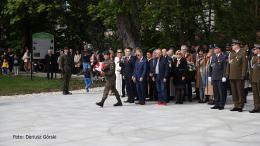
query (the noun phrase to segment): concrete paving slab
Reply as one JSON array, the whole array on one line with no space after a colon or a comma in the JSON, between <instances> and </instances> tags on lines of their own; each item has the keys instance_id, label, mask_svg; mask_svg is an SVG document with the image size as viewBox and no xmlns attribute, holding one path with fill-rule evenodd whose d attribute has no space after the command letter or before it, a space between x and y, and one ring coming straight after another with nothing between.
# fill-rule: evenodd
<instances>
[{"instance_id":1,"label":"concrete paving slab","mask_svg":"<svg viewBox=\"0 0 260 146\"><path fill-rule=\"evenodd\" d=\"M232 107L232 101L231 96L228 96L227 104L224 111L210 109L210 105L197 103L197 99L190 103L186 102L182 105L176 105L173 101L165 106L156 106L154 101L148 102L144 106L126 103L121 107L112 107L116 100L114 96L109 96L102 109L94 104L102 99L102 92L89 92L63 96L63 95L44 96L23 98L0 99L0 146L21 145L31 145L36 146L47 145L64 146L68 145L97 146L155 146L192 145L205 146L226 145L230 146L235 145L242 145L259 146L260 142L260 113L250 114L248 111L253 109L253 101L252 92L249 93L247 105L242 113L229 111ZM56 139L43 139L43 135L56 136ZM12 137L15 135L23 136L23 139L16 139ZM37 136L41 136L41 139L33 139ZM31 137L31 139L25 139L27 134L27 138ZM127 98L122 98L123 102Z\"/></svg>"}]
</instances>

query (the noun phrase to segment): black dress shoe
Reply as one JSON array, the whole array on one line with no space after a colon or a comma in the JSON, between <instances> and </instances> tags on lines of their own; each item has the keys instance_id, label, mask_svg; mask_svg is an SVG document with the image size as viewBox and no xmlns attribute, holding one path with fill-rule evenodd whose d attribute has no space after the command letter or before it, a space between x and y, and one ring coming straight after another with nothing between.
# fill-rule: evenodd
<instances>
[{"instance_id":1,"label":"black dress shoe","mask_svg":"<svg viewBox=\"0 0 260 146\"><path fill-rule=\"evenodd\" d=\"M225 108L223 107L219 107L219 110L223 110Z\"/></svg>"},{"instance_id":2,"label":"black dress shoe","mask_svg":"<svg viewBox=\"0 0 260 146\"><path fill-rule=\"evenodd\" d=\"M72 95L72 93L71 92L67 92L67 95Z\"/></svg>"},{"instance_id":3,"label":"black dress shoe","mask_svg":"<svg viewBox=\"0 0 260 146\"><path fill-rule=\"evenodd\" d=\"M242 112L242 108L238 108L238 112Z\"/></svg>"},{"instance_id":4,"label":"black dress shoe","mask_svg":"<svg viewBox=\"0 0 260 146\"><path fill-rule=\"evenodd\" d=\"M253 111L248 111L251 113L259 113L259 110L251 110Z\"/></svg>"},{"instance_id":5,"label":"black dress shoe","mask_svg":"<svg viewBox=\"0 0 260 146\"><path fill-rule=\"evenodd\" d=\"M198 103L203 103L203 101L199 100Z\"/></svg>"},{"instance_id":6,"label":"black dress shoe","mask_svg":"<svg viewBox=\"0 0 260 146\"><path fill-rule=\"evenodd\" d=\"M67 93L65 92L61 93L64 95L67 95Z\"/></svg>"},{"instance_id":7,"label":"black dress shoe","mask_svg":"<svg viewBox=\"0 0 260 146\"><path fill-rule=\"evenodd\" d=\"M130 102L130 100L126 100L126 101L123 102L126 103Z\"/></svg>"},{"instance_id":8,"label":"black dress shoe","mask_svg":"<svg viewBox=\"0 0 260 146\"><path fill-rule=\"evenodd\" d=\"M211 109L219 109L221 107L217 106L213 106L215 107L211 107Z\"/></svg>"},{"instance_id":9,"label":"black dress shoe","mask_svg":"<svg viewBox=\"0 0 260 146\"><path fill-rule=\"evenodd\" d=\"M183 104L183 101L182 101L180 102L179 103L179 104Z\"/></svg>"},{"instance_id":10,"label":"black dress shoe","mask_svg":"<svg viewBox=\"0 0 260 146\"><path fill-rule=\"evenodd\" d=\"M176 102L175 103L175 104L179 104L181 102L178 101Z\"/></svg>"},{"instance_id":11,"label":"black dress shoe","mask_svg":"<svg viewBox=\"0 0 260 146\"><path fill-rule=\"evenodd\" d=\"M125 95L120 96L123 97L125 97Z\"/></svg>"},{"instance_id":12,"label":"black dress shoe","mask_svg":"<svg viewBox=\"0 0 260 146\"><path fill-rule=\"evenodd\" d=\"M229 111L238 111L238 108L234 108Z\"/></svg>"},{"instance_id":13,"label":"black dress shoe","mask_svg":"<svg viewBox=\"0 0 260 146\"><path fill-rule=\"evenodd\" d=\"M134 103L134 100L130 100L132 101L129 101L129 103Z\"/></svg>"}]
</instances>

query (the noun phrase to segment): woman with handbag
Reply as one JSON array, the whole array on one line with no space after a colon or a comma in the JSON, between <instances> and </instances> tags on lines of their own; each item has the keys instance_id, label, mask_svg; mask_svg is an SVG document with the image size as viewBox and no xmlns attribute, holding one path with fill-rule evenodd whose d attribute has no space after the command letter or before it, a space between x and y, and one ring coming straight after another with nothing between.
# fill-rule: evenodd
<instances>
[{"instance_id":1,"label":"woman with handbag","mask_svg":"<svg viewBox=\"0 0 260 146\"><path fill-rule=\"evenodd\" d=\"M29 49L30 48L26 47L26 51L23 56L24 64L24 68L26 72L27 74L29 69L31 72L31 52L30 54Z\"/></svg>"}]
</instances>

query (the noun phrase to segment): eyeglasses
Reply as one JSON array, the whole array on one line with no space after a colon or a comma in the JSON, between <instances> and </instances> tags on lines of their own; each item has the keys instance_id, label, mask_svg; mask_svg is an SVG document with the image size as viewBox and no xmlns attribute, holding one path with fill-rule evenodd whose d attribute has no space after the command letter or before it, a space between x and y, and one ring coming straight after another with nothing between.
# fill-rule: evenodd
<instances>
[{"instance_id":1,"label":"eyeglasses","mask_svg":"<svg viewBox=\"0 0 260 146\"><path fill-rule=\"evenodd\" d=\"M177 53L177 55L182 55L182 53Z\"/></svg>"},{"instance_id":2,"label":"eyeglasses","mask_svg":"<svg viewBox=\"0 0 260 146\"><path fill-rule=\"evenodd\" d=\"M141 55L136 55L139 56Z\"/></svg>"},{"instance_id":3,"label":"eyeglasses","mask_svg":"<svg viewBox=\"0 0 260 146\"><path fill-rule=\"evenodd\" d=\"M119 53L123 53L121 52L116 52Z\"/></svg>"}]
</instances>

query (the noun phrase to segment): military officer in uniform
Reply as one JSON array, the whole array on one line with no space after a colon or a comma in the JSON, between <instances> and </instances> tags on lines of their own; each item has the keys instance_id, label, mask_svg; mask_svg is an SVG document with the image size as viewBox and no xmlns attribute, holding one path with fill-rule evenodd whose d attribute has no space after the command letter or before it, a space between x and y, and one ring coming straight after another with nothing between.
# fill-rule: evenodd
<instances>
[{"instance_id":1,"label":"military officer in uniform","mask_svg":"<svg viewBox=\"0 0 260 146\"><path fill-rule=\"evenodd\" d=\"M229 111L235 111L242 112L242 108L243 110L245 100L244 95L244 80L246 75L247 67L247 60L245 51L241 50L239 46L240 42L237 40L233 40L232 43L232 50L230 54L229 54L227 66L226 71L226 78L229 78L231 83L232 92L232 96L234 104L234 108Z\"/></svg>"},{"instance_id":2,"label":"military officer in uniform","mask_svg":"<svg viewBox=\"0 0 260 146\"><path fill-rule=\"evenodd\" d=\"M223 110L225 105L226 100L225 96L225 92L226 72L226 66L227 64L225 55L221 53L221 46L218 44L214 44L214 54L211 58L211 63L209 66L209 75L208 80L213 82L213 90L215 105L210 109L216 109Z\"/></svg>"},{"instance_id":3,"label":"military officer in uniform","mask_svg":"<svg viewBox=\"0 0 260 146\"><path fill-rule=\"evenodd\" d=\"M260 72L260 44L255 44L254 47L254 54L257 56L253 56L251 62L251 68L250 77L250 81L252 85L253 94L254 102L254 109L251 111L248 112L253 113L257 113L259 112L260 96L260 74L259 76Z\"/></svg>"},{"instance_id":4,"label":"military officer in uniform","mask_svg":"<svg viewBox=\"0 0 260 146\"><path fill-rule=\"evenodd\" d=\"M115 71L115 64L113 60L111 59L110 58L110 54L108 50L106 51L104 51L103 54L105 61L102 63L106 65L105 66L103 70L104 75L107 81L105 87L103 94L103 96L101 102L97 102L96 105L103 107L104 103L107 98L108 94L110 90L114 93L118 102L113 106L122 106L122 104L119 93L118 92L115 87L115 82L116 78Z\"/></svg>"},{"instance_id":5,"label":"military officer in uniform","mask_svg":"<svg viewBox=\"0 0 260 146\"><path fill-rule=\"evenodd\" d=\"M61 56L60 61L60 66L63 76L62 80L63 90L63 95L71 95L72 93L68 91L69 87L69 83L71 76L71 71L74 64L71 58L70 53L68 53L68 47L66 47L68 46L64 47L64 54Z\"/></svg>"}]
</instances>

